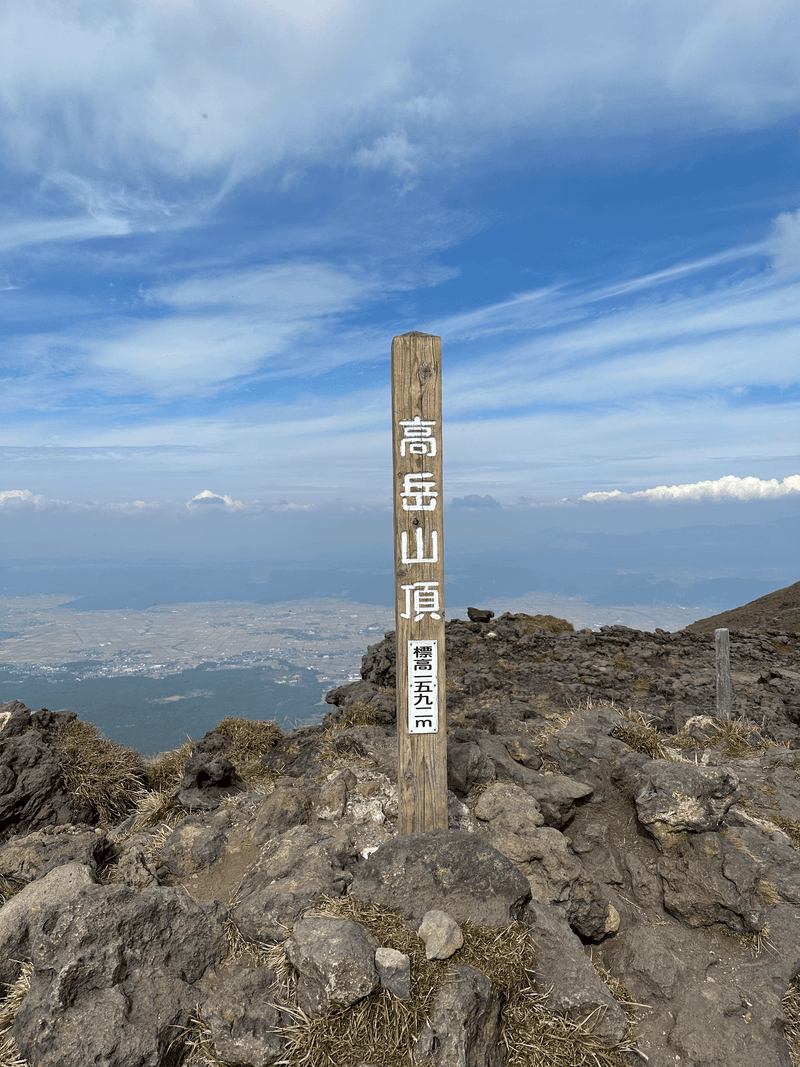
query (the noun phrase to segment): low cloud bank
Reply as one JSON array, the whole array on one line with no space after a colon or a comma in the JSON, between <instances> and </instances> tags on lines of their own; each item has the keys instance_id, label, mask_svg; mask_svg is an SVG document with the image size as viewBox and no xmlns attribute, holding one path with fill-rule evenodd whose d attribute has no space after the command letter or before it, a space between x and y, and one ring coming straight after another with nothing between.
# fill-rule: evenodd
<instances>
[{"instance_id":1,"label":"low cloud bank","mask_svg":"<svg viewBox=\"0 0 800 1067\"><path fill-rule=\"evenodd\" d=\"M244 507L243 501L235 500L227 494L218 494L206 489L199 493L187 503L186 507L194 507L223 506L227 508L238 509Z\"/></svg>"},{"instance_id":2,"label":"low cloud bank","mask_svg":"<svg viewBox=\"0 0 800 1067\"><path fill-rule=\"evenodd\" d=\"M731 475L716 479L669 486L658 486L650 489L628 493L617 491L585 493L580 499L585 501L596 502L631 500L644 500L658 502L692 501L707 499L731 499L743 501L773 499L800 492L800 475L788 476L781 481L774 479L765 480L754 477L741 478Z\"/></svg>"},{"instance_id":3,"label":"low cloud bank","mask_svg":"<svg viewBox=\"0 0 800 1067\"><path fill-rule=\"evenodd\" d=\"M44 498L40 496L36 496L28 490L11 489L13 490L4 490L0 491L0 506L7 504L22 503L30 503L34 504L43 502Z\"/></svg>"}]
</instances>

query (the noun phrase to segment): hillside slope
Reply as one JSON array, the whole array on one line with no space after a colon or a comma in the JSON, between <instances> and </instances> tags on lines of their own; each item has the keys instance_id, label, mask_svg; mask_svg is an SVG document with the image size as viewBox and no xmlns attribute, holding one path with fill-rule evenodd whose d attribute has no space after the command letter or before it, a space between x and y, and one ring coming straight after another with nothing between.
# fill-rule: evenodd
<instances>
[{"instance_id":1,"label":"hillside slope","mask_svg":"<svg viewBox=\"0 0 800 1067\"><path fill-rule=\"evenodd\" d=\"M791 632L800 630L800 581L775 591L737 608L694 622L684 629L699 633L709 633L718 628L727 628L731 630L751 629L759 631L768 630L772 631Z\"/></svg>"}]
</instances>

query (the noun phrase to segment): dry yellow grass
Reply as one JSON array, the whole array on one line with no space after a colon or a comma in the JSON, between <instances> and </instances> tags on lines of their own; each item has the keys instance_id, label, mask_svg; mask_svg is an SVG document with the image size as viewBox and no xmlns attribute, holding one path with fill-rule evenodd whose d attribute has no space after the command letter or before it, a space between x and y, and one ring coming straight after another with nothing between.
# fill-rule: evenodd
<instances>
[{"instance_id":1,"label":"dry yellow grass","mask_svg":"<svg viewBox=\"0 0 800 1067\"><path fill-rule=\"evenodd\" d=\"M789 1054L792 1067L800 1067L800 976L798 976L790 984L782 1002L782 1006L785 1018L784 1034L789 1048Z\"/></svg>"},{"instance_id":2,"label":"dry yellow grass","mask_svg":"<svg viewBox=\"0 0 800 1067\"><path fill-rule=\"evenodd\" d=\"M6 995L0 1002L0 1067L30 1067L29 1063L19 1055L19 1051L11 1032L16 1013L30 990L31 979L33 971L32 963L27 960L22 963L19 977L12 983L6 985Z\"/></svg>"},{"instance_id":3,"label":"dry yellow grass","mask_svg":"<svg viewBox=\"0 0 800 1067\"><path fill-rule=\"evenodd\" d=\"M526 633L533 633L540 629L555 634L567 632L574 632L573 624L564 619L547 614L539 614L532 616L522 613L514 615L515 622L521 624Z\"/></svg>"},{"instance_id":4,"label":"dry yellow grass","mask_svg":"<svg viewBox=\"0 0 800 1067\"><path fill-rule=\"evenodd\" d=\"M109 826L128 815L135 807L135 796L143 787L145 780L145 766L141 753L105 738L93 724L75 719L60 729L56 740L56 754L66 786L74 796L88 803L101 825Z\"/></svg>"}]
</instances>

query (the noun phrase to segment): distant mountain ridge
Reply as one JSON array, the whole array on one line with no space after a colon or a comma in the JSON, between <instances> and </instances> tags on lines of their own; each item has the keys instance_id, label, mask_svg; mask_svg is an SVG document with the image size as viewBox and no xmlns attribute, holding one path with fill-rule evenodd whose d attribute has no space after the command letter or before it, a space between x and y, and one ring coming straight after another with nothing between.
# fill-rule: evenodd
<instances>
[{"instance_id":1,"label":"distant mountain ridge","mask_svg":"<svg viewBox=\"0 0 800 1067\"><path fill-rule=\"evenodd\" d=\"M765 595L742 606L697 621L684 628L697 633L711 632L718 628L784 631L800 631L800 581Z\"/></svg>"}]
</instances>

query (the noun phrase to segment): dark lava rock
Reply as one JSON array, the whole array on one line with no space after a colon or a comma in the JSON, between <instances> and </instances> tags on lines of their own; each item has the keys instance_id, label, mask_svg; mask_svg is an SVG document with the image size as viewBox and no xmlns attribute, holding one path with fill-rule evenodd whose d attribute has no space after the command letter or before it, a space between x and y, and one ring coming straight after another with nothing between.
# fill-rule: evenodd
<instances>
[{"instance_id":1,"label":"dark lava rock","mask_svg":"<svg viewBox=\"0 0 800 1067\"><path fill-rule=\"evenodd\" d=\"M530 899L530 887L527 880L513 864L487 842L461 830L439 830L426 833L415 833L396 838L382 846L360 865L350 889L350 895L358 900L375 903L397 911L407 919L419 923L428 910L437 909L445 911L459 924L465 922L494 927L505 925L524 916L525 907Z\"/></svg>"},{"instance_id":2,"label":"dark lava rock","mask_svg":"<svg viewBox=\"0 0 800 1067\"><path fill-rule=\"evenodd\" d=\"M528 910L528 920L536 947L534 974L540 989L548 991L548 1006L579 1021L591 1020L591 1029L605 1044L612 1045L622 1040L627 1024L624 1012L612 996L606 983L602 981L587 955L580 940L571 929L562 909L532 901Z\"/></svg>"},{"instance_id":3,"label":"dark lava rock","mask_svg":"<svg viewBox=\"0 0 800 1067\"><path fill-rule=\"evenodd\" d=\"M201 750L195 753L187 762L183 779L178 789L177 798L186 809L212 810L217 807L223 798L246 789L246 785L237 772L233 764L223 756Z\"/></svg>"},{"instance_id":4,"label":"dark lava rock","mask_svg":"<svg viewBox=\"0 0 800 1067\"><path fill-rule=\"evenodd\" d=\"M61 770L51 744L47 743L40 732L33 728L15 736L6 736L4 729L0 734L0 839L13 829L14 833L25 833L51 825L62 825L78 821L78 813L64 782Z\"/></svg>"},{"instance_id":5,"label":"dark lava rock","mask_svg":"<svg viewBox=\"0 0 800 1067\"><path fill-rule=\"evenodd\" d=\"M665 909L693 928L721 922L737 933L756 932L763 929L766 919L765 903L758 890L761 867L753 858L740 850L724 836L714 833L687 834L666 850L659 860L658 869L663 885Z\"/></svg>"},{"instance_id":6,"label":"dark lava rock","mask_svg":"<svg viewBox=\"0 0 800 1067\"><path fill-rule=\"evenodd\" d=\"M120 885L84 887L71 901L69 909L57 904L43 906L30 920L30 954L34 968L29 992L16 1014L12 1031L21 1055L33 1064L62 1064L104 1063L118 1067L162 1067L170 1046L188 1023L198 996L192 987L208 967L221 961L228 949L223 923L227 912L219 902L196 903L183 890L155 886L138 891Z\"/></svg>"},{"instance_id":7,"label":"dark lava rock","mask_svg":"<svg viewBox=\"0 0 800 1067\"><path fill-rule=\"evenodd\" d=\"M493 995L491 981L478 970L470 966L456 965L451 968L449 981L442 987L437 995L431 1015L420 1033L414 1052L415 1059L419 1062L429 1059L437 1067L503 1067L505 1049L500 1028L500 1001Z\"/></svg>"},{"instance_id":8,"label":"dark lava rock","mask_svg":"<svg viewBox=\"0 0 800 1067\"><path fill-rule=\"evenodd\" d=\"M222 1063L245 1064L249 1067L268 1067L281 1058L285 1048L285 1041L278 1029L286 1020L278 1005L272 989L277 977L268 966L254 966L245 959L232 961L223 971L221 988L215 989L204 1003L202 1014L208 1021L216 1053Z\"/></svg>"},{"instance_id":9,"label":"dark lava rock","mask_svg":"<svg viewBox=\"0 0 800 1067\"><path fill-rule=\"evenodd\" d=\"M641 791L635 798L638 821L659 840L681 831L704 832L718 829L725 814L736 799L739 780L729 769L722 767L706 767L689 764L680 764L665 760L653 760L644 764L639 771Z\"/></svg>"},{"instance_id":10,"label":"dark lava rock","mask_svg":"<svg viewBox=\"0 0 800 1067\"><path fill-rule=\"evenodd\" d=\"M94 872L111 858L113 846L105 835L90 828L68 824L63 826L49 826L33 833L11 837L0 849L0 876L25 882L29 882L46 874L55 868L70 863L76 863L84 865Z\"/></svg>"},{"instance_id":11,"label":"dark lava rock","mask_svg":"<svg viewBox=\"0 0 800 1067\"><path fill-rule=\"evenodd\" d=\"M282 941L288 927L295 922L304 911L324 898L341 896L352 880L357 860L357 854L347 835L319 833L306 826L296 826L265 844L258 861L249 868L238 887L232 916L244 935L254 941Z\"/></svg>"}]
</instances>

